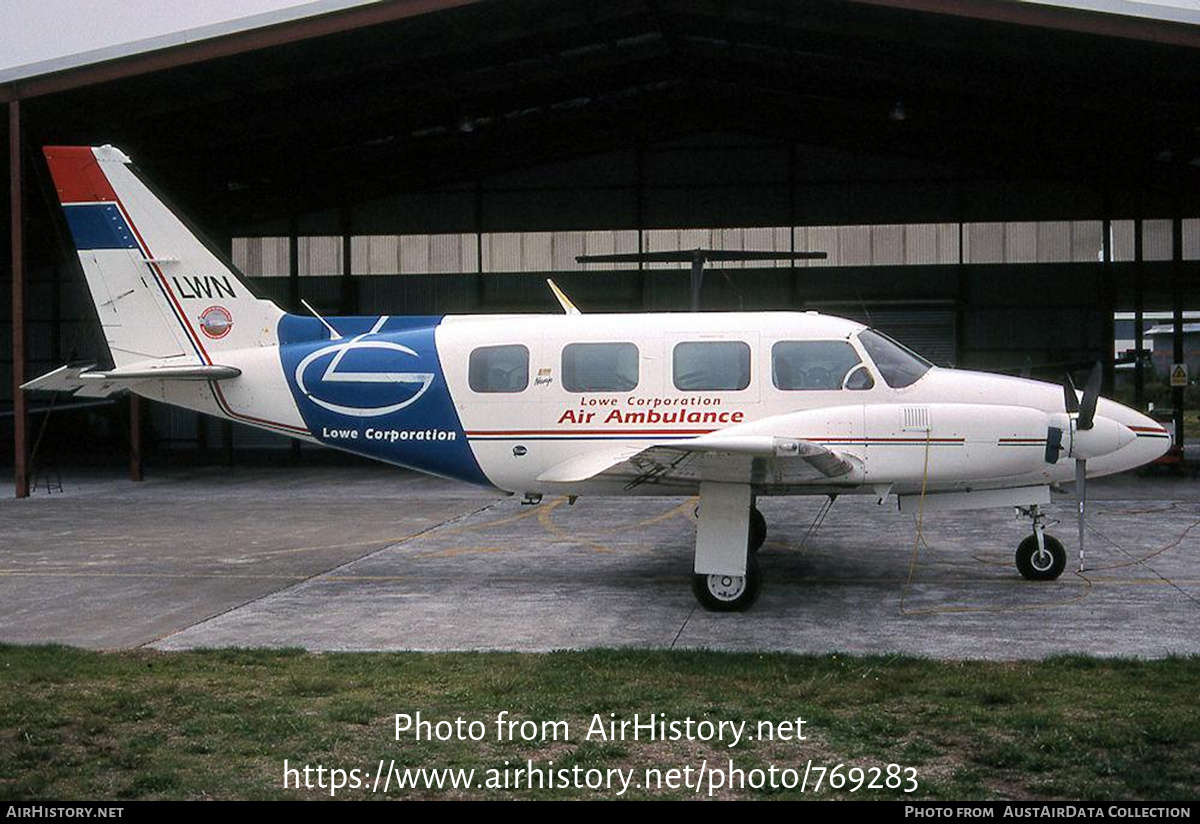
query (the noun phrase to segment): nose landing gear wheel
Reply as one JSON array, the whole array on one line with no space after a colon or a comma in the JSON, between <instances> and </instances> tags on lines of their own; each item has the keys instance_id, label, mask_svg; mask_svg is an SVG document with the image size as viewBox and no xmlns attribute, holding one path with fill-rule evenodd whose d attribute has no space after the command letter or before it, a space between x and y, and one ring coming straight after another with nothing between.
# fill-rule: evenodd
<instances>
[{"instance_id":1,"label":"nose landing gear wheel","mask_svg":"<svg viewBox=\"0 0 1200 824\"><path fill-rule=\"evenodd\" d=\"M1016 566L1021 575L1028 580L1045 581L1057 579L1065 569L1066 561L1066 553L1061 543L1056 539L1048 535L1044 536L1045 550L1039 549L1036 535L1031 535L1021 542L1016 552Z\"/></svg>"},{"instance_id":2,"label":"nose landing gear wheel","mask_svg":"<svg viewBox=\"0 0 1200 824\"><path fill-rule=\"evenodd\" d=\"M719 612L745 611L754 603L758 596L761 584L761 578L757 560L752 554L747 560L746 576L693 574L693 591L696 598L706 610Z\"/></svg>"}]
</instances>

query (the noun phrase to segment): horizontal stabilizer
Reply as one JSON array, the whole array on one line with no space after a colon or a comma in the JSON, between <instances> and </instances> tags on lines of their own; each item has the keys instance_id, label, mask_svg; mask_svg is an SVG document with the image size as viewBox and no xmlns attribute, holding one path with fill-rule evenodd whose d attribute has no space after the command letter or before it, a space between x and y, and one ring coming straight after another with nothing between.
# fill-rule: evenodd
<instances>
[{"instance_id":1,"label":"horizontal stabilizer","mask_svg":"<svg viewBox=\"0 0 1200 824\"><path fill-rule=\"evenodd\" d=\"M104 397L127 389L136 384L153 380L209 381L234 379L241 374L241 370L234 367L220 365L170 364L158 366L147 365L136 368L117 369L108 371L92 371L94 366L64 366L24 384L20 387L26 391L61 392L74 393L81 397Z\"/></svg>"}]
</instances>

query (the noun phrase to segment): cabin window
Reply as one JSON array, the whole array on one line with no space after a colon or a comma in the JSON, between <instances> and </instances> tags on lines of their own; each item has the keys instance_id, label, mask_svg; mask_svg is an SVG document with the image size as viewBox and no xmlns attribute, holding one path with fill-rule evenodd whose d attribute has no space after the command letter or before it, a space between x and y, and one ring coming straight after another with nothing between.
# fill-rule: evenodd
<instances>
[{"instance_id":1,"label":"cabin window","mask_svg":"<svg viewBox=\"0 0 1200 824\"><path fill-rule=\"evenodd\" d=\"M885 335L873 329L866 329L859 334L859 340L872 360L886 383L893 388L903 388L915 383L932 367L931 363Z\"/></svg>"},{"instance_id":2,"label":"cabin window","mask_svg":"<svg viewBox=\"0 0 1200 824\"><path fill-rule=\"evenodd\" d=\"M635 343L578 343L566 345L562 352L562 384L565 389L572 392L626 392L635 389L639 380L639 352Z\"/></svg>"},{"instance_id":3,"label":"cabin window","mask_svg":"<svg viewBox=\"0 0 1200 824\"><path fill-rule=\"evenodd\" d=\"M529 365L529 350L525 345L508 345L481 347L472 351L469 360L469 384L472 391L480 393L514 393L524 391L528 385Z\"/></svg>"},{"instance_id":4,"label":"cabin window","mask_svg":"<svg viewBox=\"0 0 1200 824\"><path fill-rule=\"evenodd\" d=\"M750 382L750 346L742 341L705 341L680 343L675 346L673 354L673 377L675 388L685 391L734 391L746 389Z\"/></svg>"},{"instance_id":5,"label":"cabin window","mask_svg":"<svg viewBox=\"0 0 1200 824\"><path fill-rule=\"evenodd\" d=\"M865 376L871 385L861 386L862 378L858 376L854 386L850 386L847 377L861 362L856 350L847 341L779 341L772 348L772 373L774 386L782 390L839 390L844 387L859 389L869 388L873 383L868 372Z\"/></svg>"}]
</instances>

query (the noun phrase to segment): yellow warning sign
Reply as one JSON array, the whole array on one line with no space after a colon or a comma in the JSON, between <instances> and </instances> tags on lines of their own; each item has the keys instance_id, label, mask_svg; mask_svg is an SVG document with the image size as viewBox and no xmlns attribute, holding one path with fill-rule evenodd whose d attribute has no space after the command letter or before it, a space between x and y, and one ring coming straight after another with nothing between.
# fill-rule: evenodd
<instances>
[{"instance_id":1,"label":"yellow warning sign","mask_svg":"<svg viewBox=\"0 0 1200 824\"><path fill-rule=\"evenodd\" d=\"M1177 363L1172 366L1170 381L1171 387L1186 387L1188 384L1188 373L1187 364L1183 363Z\"/></svg>"}]
</instances>

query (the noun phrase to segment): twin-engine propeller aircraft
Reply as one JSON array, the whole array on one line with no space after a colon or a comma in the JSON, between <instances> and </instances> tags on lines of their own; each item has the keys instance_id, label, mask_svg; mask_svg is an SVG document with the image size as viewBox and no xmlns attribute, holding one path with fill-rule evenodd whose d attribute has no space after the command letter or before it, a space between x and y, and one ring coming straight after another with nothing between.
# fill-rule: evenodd
<instances>
[{"instance_id":1,"label":"twin-engine propeller aircraft","mask_svg":"<svg viewBox=\"0 0 1200 824\"><path fill-rule=\"evenodd\" d=\"M136 176L123 152L108 147L46 147L45 153L112 356L113 368L65 366L25 385L28 390L64 391L97 398L120 390L409 468L526 495L700 495L692 588L705 608L745 610L760 592L757 551L767 532L755 498L768 495L896 495L901 512L1014 506L1032 521L1032 533L1016 549L1016 567L1026 579L1051 580L1063 572L1067 554L1043 528L1051 483L1076 480L1082 549L1084 479L1138 467L1166 452L1170 435L1152 419L1099 396L1100 374L1095 371L1080 398L1074 387L936 367L870 327L813 312L627 314L583 315L554 287L567 314L548 316L395 316L322 318L291 315L252 295L240 276L209 249Z\"/></svg>"}]
</instances>

